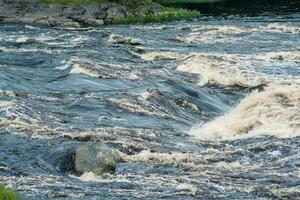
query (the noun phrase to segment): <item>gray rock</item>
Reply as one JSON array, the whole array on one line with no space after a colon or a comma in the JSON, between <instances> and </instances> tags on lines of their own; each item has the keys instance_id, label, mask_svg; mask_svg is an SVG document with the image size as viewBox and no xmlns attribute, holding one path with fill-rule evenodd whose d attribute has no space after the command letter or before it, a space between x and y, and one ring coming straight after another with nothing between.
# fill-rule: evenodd
<instances>
[{"instance_id":1,"label":"gray rock","mask_svg":"<svg viewBox=\"0 0 300 200\"><path fill-rule=\"evenodd\" d=\"M44 19L40 19L42 20L38 20L34 22L36 25L44 27L51 27L49 23L50 22Z\"/></svg>"},{"instance_id":2,"label":"gray rock","mask_svg":"<svg viewBox=\"0 0 300 200\"><path fill-rule=\"evenodd\" d=\"M86 8L85 8L81 6L71 6L67 7L64 11L64 15L68 17L73 16L82 16L86 14L87 12Z\"/></svg>"},{"instance_id":3,"label":"gray rock","mask_svg":"<svg viewBox=\"0 0 300 200\"><path fill-rule=\"evenodd\" d=\"M92 19L88 20L87 24L91 26L103 26L104 24L104 20L98 19Z\"/></svg>"},{"instance_id":4,"label":"gray rock","mask_svg":"<svg viewBox=\"0 0 300 200\"><path fill-rule=\"evenodd\" d=\"M89 5L85 7L87 11L88 15L89 15L96 19L105 19L107 16L107 10L98 4L92 4L90 5Z\"/></svg>"},{"instance_id":5,"label":"gray rock","mask_svg":"<svg viewBox=\"0 0 300 200\"><path fill-rule=\"evenodd\" d=\"M42 4L38 6L37 6L35 10L35 14L36 13L40 15L49 16L53 17L62 15L63 11L64 13L65 6L58 4Z\"/></svg>"},{"instance_id":6,"label":"gray rock","mask_svg":"<svg viewBox=\"0 0 300 200\"><path fill-rule=\"evenodd\" d=\"M130 9L130 14L133 15L143 16L156 13L160 12L163 8L161 5L154 3L141 3L141 4L136 7L137 8Z\"/></svg>"},{"instance_id":7,"label":"gray rock","mask_svg":"<svg viewBox=\"0 0 300 200\"><path fill-rule=\"evenodd\" d=\"M76 171L81 173L88 172L92 172L96 174L100 175L104 173L110 173L114 172L117 164L118 163L122 161L121 155L119 151L115 149L111 148L104 144L100 143L88 142L80 147L75 153L75 169Z\"/></svg>"},{"instance_id":8,"label":"gray rock","mask_svg":"<svg viewBox=\"0 0 300 200\"><path fill-rule=\"evenodd\" d=\"M111 19L117 17L123 17L128 16L127 9L123 6L113 3L109 3L105 5L104 5L107 9L107 18Z\"/></svg>"},{"instance_id":9,"label":"gray rock","mask_svg":"<svg viewBox=\"0 0 300 200\"><path fill-rule=\"evenodd\" d=\"M71 28L79 28L83 26L101 26L107 24L111 24L113 18L124 17L131 15L145 15L158 12L162 7L155 3L148 3L135 0L134 2L128 1L123 1L119 4L110 2L111 3L98 4L96 3L83 6L79 5L69 5L53 4L41 3L40 0L0 0L0 22L10 22L33 23L39 25L50 27Z\"/></svg>"},{"instance_id":10,"label":"gray rock","mask_svg":"<svg viewBox=\"0 0 300 200\"><path fill-rule=\"evenodd\" d=\"M48 21L51 27L59 27L70 28L68 27L75 28L79 28L81 27L79 23L72 20L73 19L61 18L49 18L49 20Z\"/></svg>"}]
</instances>

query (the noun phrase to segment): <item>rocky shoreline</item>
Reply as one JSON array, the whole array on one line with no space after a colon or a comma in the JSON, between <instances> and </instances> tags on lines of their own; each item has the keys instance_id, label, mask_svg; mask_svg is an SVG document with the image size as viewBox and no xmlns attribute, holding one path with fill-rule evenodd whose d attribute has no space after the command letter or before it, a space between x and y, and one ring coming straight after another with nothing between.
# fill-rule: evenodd
<instances>
[{"instance_id":1,"label":"rocky shoreline","mask_svg":"<svg viewBox=\"0 0 300 200\"><path fill-rule=\"evenodd\" d=\"M38 0L0 0L0 22L24 23L50 27L77 28L94 26L94 27L112 24L113 18L117 18L129 16L143 16L160 12L163 8L162 6L156 3L148 3L137 0L135 0L128 2L124 1L124 3L120 4L109 2L111 3L104 3L100 4L96 3L84 5L68 5L56 4L42 3Z\"/></svg>"}]
</instances>

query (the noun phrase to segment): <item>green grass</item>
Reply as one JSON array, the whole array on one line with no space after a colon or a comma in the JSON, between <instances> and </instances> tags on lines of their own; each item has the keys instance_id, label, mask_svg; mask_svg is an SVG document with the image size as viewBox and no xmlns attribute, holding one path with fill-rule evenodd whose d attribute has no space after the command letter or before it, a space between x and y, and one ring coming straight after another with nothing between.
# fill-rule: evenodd
<instances>
[{"instance_id":1,"label":"green grass","mask_svg":"<svg viewBox=\"0 0 300 200\"><path fill-rule=\"evenodd\" d=\"M165 21L173 21L187 19L195 18L200 16L200 13L197 11L192 11L184 9L166 8L164 10L158 13L144 16L130 16L119 18L114 18L112 22L114 24L125 24L144 23L159 23Z\"/></svg>"},{"instance_id":2,"label":"green grass","mask_svg":"<svg viewBox=\"0 0 300 200\"><path fill-rule=\"evenodd\" d=\"M21 199L13 190L6 188L5 187L1 182L0 184L0 200L21 200Z\"/></svg>"}]
</instances>

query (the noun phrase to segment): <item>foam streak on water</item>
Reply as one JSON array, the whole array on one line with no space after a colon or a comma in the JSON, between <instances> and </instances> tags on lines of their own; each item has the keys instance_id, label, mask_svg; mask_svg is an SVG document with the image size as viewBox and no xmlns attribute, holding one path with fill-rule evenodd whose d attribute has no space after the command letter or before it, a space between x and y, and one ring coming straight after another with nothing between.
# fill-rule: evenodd
<instances>
[{"instance_id":1,"label":"foam streak on water","mask_svg":"<svg viewBox=\"0 0 300 200\"><path fill-rule=\"evenodd\" d=\"M73 30L48 29L29 25L0 23L0 174L6 184L12 186L26 199L89 199L238 199L293 199L299 196L300 136L300 59L299 14L248 17L230 16L223 18L204 17L194 21L168 23L161 25L114 26L99 29ZM74 172L72 159L74 150L87 141L100 141L122 152L124 163L118 163L115 173L99 175L88 172L81 174Z\"/></svg>"}]
</instances>

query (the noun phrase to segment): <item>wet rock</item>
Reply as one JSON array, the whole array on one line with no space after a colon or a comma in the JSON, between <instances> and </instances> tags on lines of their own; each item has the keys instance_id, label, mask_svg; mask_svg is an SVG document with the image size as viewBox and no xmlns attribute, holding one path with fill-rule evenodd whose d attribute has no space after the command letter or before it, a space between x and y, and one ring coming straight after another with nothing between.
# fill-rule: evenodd
<instances>
[{"instance_id":1,"label":"wet rock","mask_svg":"<svg viewBox=\"0 0 300 200\"><path fill-rule=\"evenodd\" d=\"M69 18L78 23L82 25L93 26L100 26L104 25L104 20L90 18L83 16L84 17L76 16L74 17L69 17Z\"/></svg>"},{"instance_id":2,"label":"wet rock","mask_svg":"<svg viewBox=\"0 0 300 200\"><path fill-rule=\"evenodd\" d=\"M125 44L133 46L137 46L144 45L139 40L132 38L128 37L124 37L120 35L116 34L111 34L109 40L111 42L114 44Z\"/></svg>"},{"instance_id":3,"label":"wet rock","mask_svg":"<svg viewBox=\"0 0 300 200\"><path fill-rule=\"evenodd\" d=\"M73 171L75 166L74 165L74 156L75 148L71 147L72 148L65 149L65 147L62 147L57 149L49 156L48 161L49 162L53 165L54 165L57 171L65 173L66 172Z\"/></svg>"},{"instance_id":4,"label":"wet rock","mask_svg":"<svg viewBox=\"0 0 300 200\"><path fill-rule=\"evenodd\" d=\"M51 27L49 21L42 19L40 20L38 20L34 22L36 25L44 27Z\"/></svg>"},{"instance_id":5,"label":"wet rock","mask_svg":"<svg viewBox=\"0 0 300 200\"><path fill-rule=\"evenodd\" d=\"M199 109L199 107L195 104L185 99L179 99L177 103L179 106L180 104L180 106L193 111L198 111Z\"/></svg>"},{"instance_id":6,"label":"wet rock","mask_svg":"<svg viewBox=\"0 0 300 200\"><path fill-rule=\"evenodd\" d=\"M105 20L104 18L104 24L107 25L112 24L112 19L110 19L106 18Z\"/></svg>"},{"instance_id":7,"label":"wet rock","mask_svg":"<svg viewBox=\"0 0 300 200\"><path fill-rule=\"evenodd\" d=\"M115 171L117 163L121 162L122 160L121 154L118 150L111 148L108 146L104 144L100 143L88 142L80 147L75 153L75 169L76 171L81 173L88 172L92 172L96 174L100 175L104 173L111 173Z\"/></svg>"},{"instance_id":8,"label":"wet rock","mask_svg":"<svg viewBox=\"0 0 300 200\"><path fill-rule=\"evenodd\" d=\"M87 24L91 26L100 26L104 25L104 20L97 19L99 20L96 19L92 19L88 21Z\"/></svg>"},{"instance_id":9,"label":"wet rock","mask_svg":"<svg viewBox=\"0 0 300 200\"><path fill-rule=\"evenodd\" d=\"M61 19L56 18L52 18L48 20L49 23L51 27L72 27L79 28L81 27L79 23L72 20L73 19L59 18Z\"/></svg>"}]
</instances>

